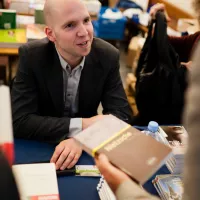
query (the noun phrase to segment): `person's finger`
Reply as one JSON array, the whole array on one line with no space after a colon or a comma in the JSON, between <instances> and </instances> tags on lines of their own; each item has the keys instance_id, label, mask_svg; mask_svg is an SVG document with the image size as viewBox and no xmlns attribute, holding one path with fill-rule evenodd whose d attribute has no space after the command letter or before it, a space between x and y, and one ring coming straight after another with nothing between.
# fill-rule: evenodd
<instances>
[{"instance_id":1,"label":"person's finger","mask_svg":"<svg viewBox=\"0 0 200 200\"><path fill-rule=\"evenodd\" d=\"M56 162L58 159L60 155L64 149L65 148L64 145L58 145L55 149L55 150L50 160L50 162L56 163Z\"/></svg>"},{"instance_id":2,"label":"person's finger","mask_svg":"<svg viewBox=\"0 0 200 200\"><path fill-rule=\"evenodd\" d=\"M55 162L56 168L56 169L60 169L63 164L64 163L67 158L68 160L68 157L70 153L70 149L67 147L65 147L65 148L59 157L56 163Z\"/></svg>"},{"instance_id":3,"label":"person's finger","mask_svg":"<svg viewBox=\"0 0 200 200\"><path fill-rule=\"evenodd\" d=\"M166 11L165 10L165 14L167 22L170 22L171 20L171 19Z\"/></svg>"},{"instance_id":4,"label":"person's finger","mask_svg":"<svg viewBox=\"0 0 200 200\"><path fill-rule=\"evenodd\" d=\"M167 12L164 4L158 3L152 7L150 11L150 16L154 19L156 15L157 12L159 11L163 11L165 15L167 22L170 22L171 20Z\"/></svg>"},{"instance_id":5,"label":"person's finger","mask_svg":"<svg viewBox=\"0 0 200 200\"><path fill-rule=\"evenodd\" d=\"M63 170L68 167L68 165L72 162L75 157L76 153L75 155L75 152L71 152L73 151L69 152L69 153L66 159L64 160L63 161L60 167L61 170Z\"/></svg>"},{"instance_id":6,"label":"person's finger","mask_svg":"<svg viewBox=\"0 0 200 200\"><path fill-rule=\"evenodd\" d=\"M73 167L78 161L79 157L80 159L81 154L77 153L74 158L71 162L67 167L69 169Z\"/></svg>"},{"instance_id":7,"label":"person's finger","mask_svg":"<svg viewBox=\"0 0 200 200\"><path fill-rule=\"evenodd\" d=\"M192 61L188 61L190 62L185 63L187 62L181 62L181 65L185 66L186 68L190 70L192 66Z\"/></svg>"},{"instance_id":8,"label":"person's finger","mask_svg":"<svg viewBox=\"0 0 200 200\"><path fill-rule=\"evenodd\" d=\"M189 63L183 62L181 62L181 65L187 65Z\"/></svg>"},{"instance_id":9,"label":"person's finger","mask_svg":"<svg viewBox=\"0 0 200 200\"><path fill-rule=\"evenodd\" d=\"M156 13L160 10L160 11L164 11L165 9L165 5L163 4L158 3L152 7L150 11L150 15L153 17L155 17Z\"/></svg>"},{"instance_id":10,"label":"person's finger","mask_svg":"<svg viewBox=\"0 0 200 200\"><path fill-rule=\"evenodd\" d=\"M112 166L109 161L107 157L103 154L100 154L99 156L95 158L96 164L99 169L102 173L102 175L105 171L106 173L111 167L112 169Z\"/></svg>"}]
</instances>

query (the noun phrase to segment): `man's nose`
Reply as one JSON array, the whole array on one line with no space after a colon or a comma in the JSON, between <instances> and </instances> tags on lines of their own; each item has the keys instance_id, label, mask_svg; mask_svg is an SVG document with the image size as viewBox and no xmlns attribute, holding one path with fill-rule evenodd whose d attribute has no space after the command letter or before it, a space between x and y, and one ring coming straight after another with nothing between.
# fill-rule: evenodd
<instances>
[{"instance_id":1,"label":"man's nose","mask_svg":"<svg viewBox=\"0 0 200 200\"><path fill-rule=\"evenodd\" d=\"M83 23L82 25L80 25L77 35L80 37L88 35L88 32L86 27Z\"/></svg>"}]
</instances>

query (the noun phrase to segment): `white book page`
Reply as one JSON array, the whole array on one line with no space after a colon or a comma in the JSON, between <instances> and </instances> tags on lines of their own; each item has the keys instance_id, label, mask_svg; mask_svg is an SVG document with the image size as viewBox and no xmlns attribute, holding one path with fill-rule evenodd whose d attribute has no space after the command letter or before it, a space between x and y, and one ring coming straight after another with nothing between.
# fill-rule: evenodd
<instances>
[{"instance_id":1,"label":"white book page","mask_svg":"<svg viewBox=\"0 0 200 200\"><path fill-rule=\"evenodd\" d=\"M44 163L42 164L33 164L13 165L12 168L13 172L16 180L20 195L21 199L22 200L33 199L33 197L43 197L45 196L50 199L50 196L52 200L59 200L59 196L57 180L55 168L55 165L52 163Z\"/></svg>"}]
</instances>

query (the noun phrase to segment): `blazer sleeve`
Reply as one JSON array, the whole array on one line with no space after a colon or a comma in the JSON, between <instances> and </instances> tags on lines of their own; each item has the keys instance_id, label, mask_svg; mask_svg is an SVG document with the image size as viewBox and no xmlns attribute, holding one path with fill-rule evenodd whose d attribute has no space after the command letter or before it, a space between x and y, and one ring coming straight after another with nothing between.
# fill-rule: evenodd
<instances>
[{"instance_id":1,"label":"blazer sleeve","mask_svg":"<svg viewBox=\"0 0 200 200\"><path fill-rule=\"evenodd\" d=\"M126 181L119 185L119 186L116 192L116 196L118 200L158 200L160 199L148 193L144 190L138 185L132 181L130 180L128 181Z\"/></svg>"},{"instance_id":2,"label":"blazer sleeve","mask_svg":"<svg viewBox=\"0 0 200 200\"><path fill-rule=\"evenodd\" d=\"M110 63L111 69L106 80L105 86L103 92L102 104L103 108L103 114L112 114L119 118L120 119L128 123L130 123L132 117L132 113L129 105L127 99L122 83L119 71L119 53L117 53L113 55L112 56L113 61Z\"/></svg>"},{"instance_id":3,"label":"blazer sleeve","mask_svg":"<svg viewBox=\"0 0 200 200\"><path fill-rule=\"evenodd\" d=\"M13 124L14 132L14 136L20 138L40 140L48 142L58 143L62 140L67 138L69 131L70 118L59 118L47 116L41 116L38 107L38 101L39 101L37 85L35 79L35 75L31 67L31 59L28 52L28 47L22 46L19 50L19 66L16 77L13 83L11 94L12 104Z\"/></svg>"}]
</instances>

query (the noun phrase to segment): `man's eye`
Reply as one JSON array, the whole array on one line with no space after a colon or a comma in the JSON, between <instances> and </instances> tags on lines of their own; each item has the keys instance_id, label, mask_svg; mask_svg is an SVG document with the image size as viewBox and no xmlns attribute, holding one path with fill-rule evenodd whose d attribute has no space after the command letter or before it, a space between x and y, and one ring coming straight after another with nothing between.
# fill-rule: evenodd
<instances>
[{"instance_id":1,"label":"man's eye","mask_svg":"<svg viewBox=\"0 0 200 200\"><path fill-rule=\"evenodd\" d=\"M71 28L75 25L71 23L69 24L68 25L67 23L66 28Z\"/></svg>"},{"instance_id":2,"label":"man's eye","mask_svg":"<svg viewBox=\"0 0 200 200\"><path fill-rule=\"evenodd\" d=\"M86 23L90 21L91 20L88 18L83 21Z\"/></svg>"}]
</instances>

